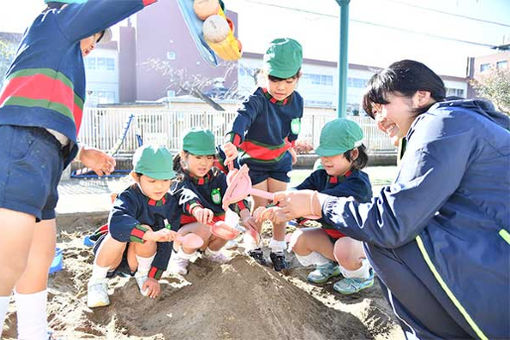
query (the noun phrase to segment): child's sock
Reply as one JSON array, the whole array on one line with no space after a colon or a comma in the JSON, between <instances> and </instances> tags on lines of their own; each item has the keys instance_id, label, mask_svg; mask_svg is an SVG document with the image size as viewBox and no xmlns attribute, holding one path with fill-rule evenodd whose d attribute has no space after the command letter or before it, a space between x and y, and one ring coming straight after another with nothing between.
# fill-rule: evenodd
<instances>
[{"instance_id":1,"label":"child's sock","mask_svg":"<svg viewBox=\"0 0 510 340\"><path fill-rule=\"evenodd\" d=\"M150 270L155 255L154 255L150 257L143 257L136 255L136 257L138 264L137 271L135 275L136 277L147 276Z\"/></svg>"},{"instance_id":2,"label":"child's sock","mask_svg":"<svg viewBox=\"0 0 510 340\"><path fill-rule=\"evenodd\" d=\"M100 282L106 279L108 271L110 270L109 266L105 267L100 266L95 263L93 265L92 275L89 281L90 283Z\"/></svg>"},{"instance_id":3,"label":"child's sock","mask_svg":"<svg viewBox=\"0 0 510 340\"><path fill-rule=\"evenodd\" d=\"M269 246L269 247L271 250L271 252L276 253L280 252L283 253L286 248L287 245L285 241L278 241L272 238L270 241Z\"/></svg>"},{"instance_id":4,"label":"child's sock","mask_svg":"<svg viewBox=\"0 0 510 340\"><path fill-rule=\"evenodd\" d=\"M357 269L353 270L347 270L340 265L339 264L342 275L346 278L357 278L366 279L370 278L371 274L370 270L371 268L370 264L369 264L368 260L364 259L363 258L361 267Z\"/></svg>"},{"instance_id":5,"label":"child's sock","mask_svg":"<svg viewBox=\"0 0 510 340\"><path fill-rule=\"evenodd\" d=\"M0 296L0 337L1 339L1 335L3 326L9 303L10 296Z\"/></svg>"},{"instance_id":6,"label":"child's sock","mask_svg":"<svg viewBox=\"0 0 510 340\"><path fill-rule=\"evenodd\" d=\"M296 258L300 264L304 266L317 265L324 265L330 262L332 262L331 261L318 252L313 251L308 255L300 255L294 252Z\"/></svg>"},{"instance_id":7,"label":"child's sock","mask_svg":"<svg viewBox=\"0 0 510 340\"><path fill-rule=\"evenodd\" d=\"M40 292L29 294L22 294L15 292L15 297L17 312L17 323L18 339L45 339L48 337L47 320L46 307L47 309L47 289Z\"/></svg>"}]
</instances>

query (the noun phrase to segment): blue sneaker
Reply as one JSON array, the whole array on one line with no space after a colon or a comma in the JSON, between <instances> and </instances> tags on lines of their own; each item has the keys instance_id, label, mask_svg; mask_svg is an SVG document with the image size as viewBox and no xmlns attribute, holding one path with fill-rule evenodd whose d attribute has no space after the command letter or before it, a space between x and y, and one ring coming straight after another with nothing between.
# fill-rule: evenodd
<instances>
[{"instance_id":1,"label":"blue sneaker","mask_svg":"<svg viewBox=\"0 0 510 340\"><path fill-rule=\"evenodd\" d=\"M327 282L330 278L341 275L340 269L337 263L331 261L323 265L317 265L315 270L309 273L307 278L309 282L316 283L323 283Z\"/></svg>"},{"instance_id":2,"label":"blue sneaker","mask_svg":"<svg viewBox=\"0 0 510 340\"><path fill-rule=\"evenodd\" d=\"M353 294L370 287L374 285L374 274L373 269L370 269L370 277L366 279L358 278L345 278L336 282L333 286L333 289L338 292L345 295Z\"/></svg>"}]
</instances>

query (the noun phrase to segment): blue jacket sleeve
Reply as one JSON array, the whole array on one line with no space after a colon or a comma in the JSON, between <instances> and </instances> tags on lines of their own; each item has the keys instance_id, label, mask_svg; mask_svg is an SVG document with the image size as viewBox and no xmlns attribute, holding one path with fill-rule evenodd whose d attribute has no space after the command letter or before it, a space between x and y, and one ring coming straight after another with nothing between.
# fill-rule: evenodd
<instances>
[{"instance_id":1,"label":"blue jacket sleeve","mask_svg":"<svg viewBox=\"0 0 510 340\"><path fill-rule=\"evenodd\" d=\"M139 11L157 0L89 0L81 4L69 4L61 10L57 12L56 18L58 26L64 35L70 41L78 41L101 31L109 27Z\"/></svg>"},{"instance_id":2,"label":"blue jacket sleeve","mask_svg":"<svg viewBox=\"0 0 510 340\"><path fill-rule=\"evenodd\" d=\"M462 179L475 147L473 141L472 129L467 128L463 131L455 126L459 120L435 119L419 117L413 124L416 128L410 136L399 174L393 184L382 189L378 196L369 203L359 203L350 198L336 198L328 196L322 206L324 219L338 230L350 237L386 248L396 248L413 240L423 229L450 196L454 194Z\"/></svg>"},{"instance_id":3,"label":"blue jacket sleeve","mask_svg":"<svg viewBox=\"0 0 510 340\"><path fill-rule=\"evenodd\" d=\"M307 189L314 190L320 190L321 187L319 181L319 171L321 170L316 170L305 179L302 183L295 187L296 190L303 190Z\"/></svg>"},{"instance_id":4,"label":"blue jacket sleeve","mask_svg":"<svg viewBox=\"0 0 510 340\"><path fill-rule=\"evenodd\" d=\"M233 137L237 134L240 138L239 144L243 142L244 140L245 133L249 128L263 108L263 104L258 96L252 95L243 103L242 107L238 110L238 114L233 123L232 129L229 133L231 136L231 141L236 145L238 145Z\"/></svg>"},{"instance_id":5,"label":"blue jacket sleeve","mask_svg":"<svg viewBox=\"0 0 510 340\"><path fill-rule=\"evenodd\" d=\"M141 242L141 240L133 239L133 237L141 235L143 238L144 231L140 227L140 223L134 216L138 215L139 204L137 202L136 198L128 192L124 191L116 199L109 217L109 232L115 240L122 242L136 241ZM137 235L137 231L142 234Z\"/></svg>"},{"instance_id":6,"label":"blue jacket sleeve","mask_svg":"<svg viewBox=\"0 0 510 340\"><path fill-rule=\"evenodd\" d=\"M349 178L344 181L338 184L331 188L320 191L327 195L339 197L351 197L351 196L359 202L364 202L368 201L371 196L371 191L365 182L358 178Z\"/></svg>"}]
</instances>

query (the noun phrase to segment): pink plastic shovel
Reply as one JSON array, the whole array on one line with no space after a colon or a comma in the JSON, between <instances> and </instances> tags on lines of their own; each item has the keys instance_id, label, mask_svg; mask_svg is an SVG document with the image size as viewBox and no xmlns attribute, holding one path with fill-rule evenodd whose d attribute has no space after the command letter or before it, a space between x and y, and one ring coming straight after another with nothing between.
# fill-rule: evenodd
<instances>
[{"instance_id":1,"label":"pink plastic shovel","mask_svg":"<svg viewBox=\"0 0 510 340\"><path fill-rule=\"evenodd\" d=\"M254 229L250 227L245 227L238 225L234 227L229 226L228 224L222 221L217 221L219 222L209 224L211 227L211 231L214 235L218 237L226 240L230 240L234 239L242 232L247 232L255 241L257 245L260 241L260 234Z\"/></svg>"}]
</instances>

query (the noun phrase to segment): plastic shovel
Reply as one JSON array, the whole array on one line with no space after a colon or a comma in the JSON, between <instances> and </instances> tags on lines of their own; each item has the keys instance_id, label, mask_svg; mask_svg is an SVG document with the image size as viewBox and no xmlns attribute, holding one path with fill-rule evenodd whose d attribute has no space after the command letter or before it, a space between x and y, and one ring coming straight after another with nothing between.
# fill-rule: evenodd
<instances>
[{"instance_id":1,"label":"plastic shovel","mask_svg":"<svg viewBox=\"0 0 510 340\"><path fill-rule=\"evenodd\" d=\"M222 221L217 221L219 222L209 224L211 227L211 231L214 235L218 237L226 240L230 240L234 239L242 232L247 233L254 239L257 244L260 242L260 234L254 229L250 227L245 227L238 225L234 227L229 226L228 224Z\"/></svg>"},{"instance_id":2,"label":"plastic shovel","mask_svg":"<svg viewBox=\"0 0 510 340\"><path fill-rule=\"evenodd\" d=\"M204 241L197 235L193 233L189 233L185 235L180 235L174 240L179 243L180 243L182 247L194 249L198 249L199 248L204 244Z\"/></svg>"}]
</instances>

